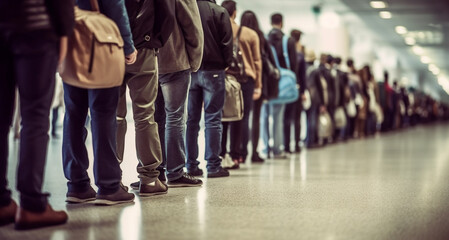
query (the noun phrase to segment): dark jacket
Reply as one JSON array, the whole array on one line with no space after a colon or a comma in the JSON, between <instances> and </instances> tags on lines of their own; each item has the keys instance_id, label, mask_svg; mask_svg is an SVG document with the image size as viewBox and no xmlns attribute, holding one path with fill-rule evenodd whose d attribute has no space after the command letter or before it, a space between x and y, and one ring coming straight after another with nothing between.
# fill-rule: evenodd
<instances>
[{"instance_id":1,"label":"dark jacket","mask_svg":"<svg viewBox=\"0 0 449 240\"><path fill-rule=\"evenodd\" d=\"M189 69L194 72L198 71L202 60L204 40L200 16L196 0L175 0L175 14L176 18L174 30L167 42L165 46L161 48L158 57L159 74L164 74L177 72Z\"/></svg>"},{"instance_id":2,"label":"dark jacket","mask_svg":"<svg viewBox=\"0 0 449 240\"><path fill-rule=\"evenodd\" d=\"M100 11L105 15L114 21L117 25L120 31L122 37L124 41L124 51L126 56L134 52L135 49L130 27L128 16L125 6L124 0L98 0L99 5L100 7ZM90 10L91 8L90 0L77 0L76 2L80 9Z\"/></svg>"},{"instance_id":3,"label":"dark jacket","mask_svg":"<svg viewBox=\"0 0 449 240\"><path fill-rule=\"evenodd\" d=\"M324 105L324 98L323 87L321 83L319 69L315 68L313 64L314 63L308 63L306 67L307 67L307 84L309 91L310 96L311 98L312 106L320 106Z\"/></svg>"},{"instance_id":4,"label":"dark jacket","mask_svg":"<svg viewBox=\"0 0 449 240\"><path fill-rule=\"evenodd\" d=\"M282 38L283 40L284 33L279 29L274 28L270 32L268 36L268 40L271 45L276 49L276 52L278 57L279 63L282 68L287 68L286 62L283 53ZM290 70L291 70L296 73L297 71L297 54L296 49L295 42L293 38L289 38L287 48L289 56L290 64ZM298 78L297 81L299 81Z\"/></svg>"},{"instance_id":5,"label":"dark jacket","mask_svg":"<svg viewBox=\"0 0 449 240\"><path fill-rule=\"evenodd\" d=\"M199 10L201 18L204 35L204 46L202 63L200 69L203 70L223 70L230 66L232 62L233 40L233 34L229 15L226 9L216 4L215 0L197 0Z\"/></svg>"},{"instance_id":6,"label":"dark jacket","mask_svg":"<svg viewBox=\"0 0 449 240\"><path fill-rule=\"evenodd\" d=\"M0 0L0 29L7 29L15 31L51 30L51 34L58 37L68 35L72 32L74 24L74 4L72 0L44 0L36 1L24 0L20 1L16 0Z\"/></svg>"},{"instance_id":7,"label":"dark jacket","mask_svg":"<svg viewBox=\"0 0 449 240\"><path fill-rule=\"evenodd\" d=\"M327 83L328 99L328 107L332 110L334 109L336 104L335 101L335 90L336 92L335 85L335 80L331 73L329 69L327 69L325 65L321 64L320 65L318 69L319 73L324 77Z\"/></svg>"},{"instance_id":8,"label":"dark jacket","mask_svg":"<svg viewBox=\"0 0 449 240\"><path fill-rule=\"evenodd\" d=\"M297 71L296 69L297 82L299 83L300 87L300 94L303 94L305 90L306 88L307 90L306 71L306 64L304 56L305 55L299 52L297 54Z\"/></svg>"}]
</instances>

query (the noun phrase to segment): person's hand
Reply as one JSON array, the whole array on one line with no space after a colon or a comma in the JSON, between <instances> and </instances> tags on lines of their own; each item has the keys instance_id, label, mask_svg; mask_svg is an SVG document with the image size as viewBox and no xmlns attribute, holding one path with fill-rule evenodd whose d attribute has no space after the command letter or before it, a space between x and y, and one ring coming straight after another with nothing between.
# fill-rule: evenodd
<instances>
[{"instance_id":1,"label":"person's hand","mask_svg":"<svg viewBox=\"0 0 449 240\"><path fill-rule=\"evenodd\" d=\"M327 112L326 108L324 105L320 107L320 113L324 113Z\"/></svg>"},{"instance_id":2,"label":"person's hand","mask_svg":"<svg viewBox=\"0 0 449 240\"><path fill-rule=\"evenodd\" d=\"M68 37L66 36L62 36L60 39L60 47L59 54L58 65L61 65L65 58L67 54L68 44Z\"/></svg>"},{"instance_id":3,"label":"person's hand","mask_svg":"<svg viewBox=\"0 0 449 240\"><path fill-rule=\"evenodd\" d=\"M136 60L138 52L137 51L136 49L134 52L130 54L125 57L125 63L129 65L134 64Z\"/></svg>"},{"instance_id":4,"label":"person's hand","mask_svg":"<svg viewBox=\"0 0 449 240\"><path fill-rule=\"evenodd\" d=\"M256 88L258 89L254 89L253 98L254 101L259 100L261 96L261 92L262 93L260 88Z\"/></svg>"}]
</instances>

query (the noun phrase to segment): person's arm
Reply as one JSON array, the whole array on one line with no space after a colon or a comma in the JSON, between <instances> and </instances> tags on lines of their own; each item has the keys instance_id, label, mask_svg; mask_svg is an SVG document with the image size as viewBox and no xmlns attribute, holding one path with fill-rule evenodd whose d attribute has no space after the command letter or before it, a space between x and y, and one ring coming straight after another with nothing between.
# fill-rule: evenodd
<instances>
[{"instance_id":1,"label":"person's arm","mask_svg":"<svg viewBox=\"0 0 449 240\"><path fill-rule=\"evenodd\" d=\"M300 94L303 95L305 90L307 89L306 72L306 64L305 62L304 55L300 54L300 58L298 62L298 67L297 76L299 80L300 88Z\"/></svg>"},{"instance_id":2,"label":"person's arm","mask_svg":"<svg viewBox=\"0 0 449 240\"><path fill-rule=\"evenodd\" d=\"M204 37L202 26L201 19L196 0L177 0L176 13L177 22L181 27L184 36L185 42L185 46L189 59L192 72L197 72L201 65L203 53Z\"/></svg>"},{"instance_id":3,"label":"person's arm","mask_svg":"<svg viewBox=\"0 0 449 240\"><path fill-rule=\"evenodd\" d=\"M56 33L60 37L64 36L68 36L72 33L74 26L74 2L71 0L46 0L46 5L49 15L52 24Z\"/></svg>"},{"instance_id":4,"label":"person's arm","mask_svg":"<svg viewBox=\"0 0 449 240\"><path fill-rule=\"evenodd\" d=\"M262 82L262 63L260 49L260 41L259 37L257 33L253 32L251 40L252 41L251 46L252 58L254 62L255 66L255 71L256 75L254 89L255 87L255 91L259 91L261 94Z\"/></svg>"},{"instance_id":5,"label":"person's arm","mask_svg":"<svg viewBox=\"0 0 449 240\"><path fill-rule=\"evenodd\" d=\"M288 41L288 51L290 63L290 68L295 74L297 71L298 65L297 61L297 57L296 44L294 39L293 38L289 38ZM297 79L298 85L299 83L299 79Z\"/></svg>"},{"instance_id":6,"label":"person's arm","mask_svg":"<svg viewBox=\"0 0 449 240\"><path fill-rule=\"evenodd\" d=\"M120 31L122 37L124 41L124 51L126 56L133 55L136 51L133 40L128 17L125 5L124 0L101 0L102 12L104 14L111 19L116 23Z\"/></svg>"},{"instance_id":7,"label":"person's arm","mask_svg":"<svg viewBox=\"0 0 449 240\"><path fill-rule=\"evenodd\" d=\"M219 14L218 16L214 16L216 22L216 26L220 26L217 30L220 35L219 37L220 41L218 44L219 44L224 60L228 67L231 65L233 57L233 35L232 28L229 15L225 9L223 7L223 9L222 13L217 13Z\"/></svg>"}]
</instances>

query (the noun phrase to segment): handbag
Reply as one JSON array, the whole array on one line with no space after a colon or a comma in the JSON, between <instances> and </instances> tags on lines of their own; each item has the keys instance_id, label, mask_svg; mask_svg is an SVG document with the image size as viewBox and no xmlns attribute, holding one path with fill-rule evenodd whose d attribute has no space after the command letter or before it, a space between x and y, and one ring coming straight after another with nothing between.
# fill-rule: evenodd
<instances>
[{"instance_id":1,"label":"handbag","mask_svg":"<svg viewBox=\"0 0 449 240\"><path fill-rule=\"evenodd\" d=\"M308 110L309 110L312 104L311 97L309 90L306 89L304 92L305 99L304 100L302 103L303 105L303 109L307 111Z\"/></svg>"},{"instance_id":2,"label":"handbag","mask_svg":"<svg viewBox=\"0 0 449 240\"><path fill-rule=\"evenodd\" d=\"M226 122L237 121L243 119L244 112L244 106L243 95L240 84L234 76L229 74L226 74L225 82L225 86L226 92L224 106L222 112L222 122Z\"/></svg>"},{"instance_id":3,"label":"handbag","mask_svg":"<svg viewBox=\"0 0 449 240\"><path fill-rule=\"evenodd\" d=\"M344 111L343 107L339 107L335 110L334 115L335 128L340 129L346 127L347 123L347 120L346 115Z\"/></svg>"},{"instance_id":4,"label":"handbag","mask_svg":"<svg viewBox=\"0 0 449 240\"><path fill-rule=\"evenodd\" d=\"M351 117L352 118L356 116L357 115L357 111L355 103L353 99L351 98L350 97L348 104L346 105L346 109L348 117Z\"/></svg>"},{"instance_id":5,"label":"handbag","mask_svg":"<svg viewBox=\"0 0 449 240\"><path fill-rule=\"evenodd\" d=\"M109 88L119 86L122 84L125 72L125 66L124 43L119 30L115 22L99 12L99 9L97 0L90 0L93 11L82 10L75 6L75 25L73 33L69 38L67 56L62 65L60 73L64 82L70 85L81 88L90 89Z\"/></svg>"},{"instance_id":6,"label":"handbag","mask_svg":"<svg viewBox=\"0 0 449 240\"><path fill-rule=\"evenodd\" d=\"M318 137L321 138L328 138L332 136L333 129L331 117L327 111L325 112L320 113L319 117L318 126Z\"/></svg>"}]
</instances>

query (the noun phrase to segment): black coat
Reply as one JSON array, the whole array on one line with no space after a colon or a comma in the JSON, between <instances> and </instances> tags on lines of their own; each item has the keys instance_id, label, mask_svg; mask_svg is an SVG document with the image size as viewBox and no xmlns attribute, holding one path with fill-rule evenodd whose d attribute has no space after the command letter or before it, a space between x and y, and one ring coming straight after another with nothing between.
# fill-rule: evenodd
<instances>
[{"instance_id":1,"label":"black coat","mask_svg":"<svg viewBox=\"0 0 449 240\"><path fill-rule=\"evenodd\" d=\"M279 63L282 68L287 68L287 67L283 53L283 45L282 45L284 33L281 30L277 29L272 29L269 34L268 36L268 40L271 45L274 46L275 49L278 57ZM297 63L297 55L295 43L294 39L290 38L289 38L287 46L288 54L289 54L290 66L290 70L291 70L296 73L298 64Z\"/></svg>"},{"instance_id":2,"label":"black coat","mask_svg":"<svg viewBox=\"0 0 449 240\"><path fill-rule=\"evenodd\" d=\"M233 35L230 18L227 10L220 6L213 0L197 0L204 33L204 46L202 63L200 69L203 70L223 70L232 64L233 47Z\"/></svg>"},{"instance_id":3,"label":"black coat","mask_svg":"<svg viewBox=\"0 0 449 240\"><path fill-rule=\"evenodd\" d=\"M50 30L51 34L55 36L67 36L72 32L74 24L74 1L70 0L44 0L41 2L35 2L27 0L0 0L0 29L6 29L14 31L19 31Z\"/></svg>"}]
</instances>

